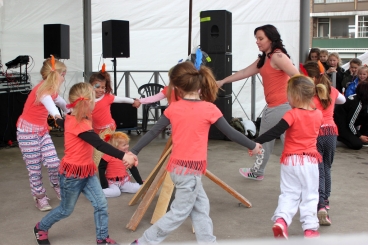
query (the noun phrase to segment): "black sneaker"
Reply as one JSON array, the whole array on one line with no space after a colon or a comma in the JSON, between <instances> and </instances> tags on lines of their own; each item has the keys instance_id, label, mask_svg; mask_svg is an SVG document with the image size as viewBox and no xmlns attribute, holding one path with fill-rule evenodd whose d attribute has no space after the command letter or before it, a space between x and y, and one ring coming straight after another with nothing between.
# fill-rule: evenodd
<instances>
[{"instance_id":1,"label":"black sneaker","mask_svg":"<svg viewBox=\"0 0 368 245\"><path fill-rule=\"evenodd\" d=\"M138 240L134 240L131 244L130 242L130 245L138 245Z\"/></svg>"},{"instance_id":2,"label":"black sneaker","mask_svg":"<svg viewBox=\"0 0 368 245\"><path fill-rule=\"evenodd\" d=\"M38 244L41 245L50 245L50 243L48 239L48 231L40 230L39 228L39 224L38 222L34 228L34 234Z\"/></svg>"},{"instance_id":3,"label":"black sneaker","mask_svg":"<svg viewBox=\"0 0 368 245\"><path fill-rule=\"evenodd\" d=\"M98 240L97 238L97 245L101 244L103 245L114 244L119 245L117 242L112 239L109 238L109 235L108 237L102 240Z\"/></svg>"}]
</instances>

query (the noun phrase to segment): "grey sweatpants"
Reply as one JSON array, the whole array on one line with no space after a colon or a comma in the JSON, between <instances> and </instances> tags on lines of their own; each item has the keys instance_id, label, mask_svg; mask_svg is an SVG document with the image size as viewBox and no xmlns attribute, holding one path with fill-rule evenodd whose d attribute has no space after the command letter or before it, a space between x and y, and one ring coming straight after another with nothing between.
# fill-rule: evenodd
<instances>
[{"instance_id":1,"label":"grey sweatpants","mask_svg":"<svg viewBox=\"0 0 368 245\"><path fill-rule=\"evenodd\" d=\"M194 228L197 241L200 244L216 243L216 238L213 234L213 224L211 219L209 216L210 207L208 198L203 188L201 180L201 176L188 174L186 175L179 175L174 173L175 169L170 175L176 189L175 198L170 207L170 211L168 212L154 224L150 228L145 231L142 237L138 239L138 244L143 245L159 244L161 242L168 236L170 232L176 229L190 216Z\"/></svg>"},{"instance_id":2,"label":"grey sweatpants","mask_svg":"<svg viewBox=\"0 0 368 245\"><path fill-rule=\"evenodd\" d=\"M287 111L291 109L289 103L285 103L275 107L267 107L263 113L261 120L259 135L261 135L276 125L282 118ZM269 159L270 155L273 151L275 140L273 140L262 144L263 151L264 149L263 154L256 155L256 160L252 168L251 167L251 172L258 176L263 176L265 172L265 168ZM284 143L285 134L282 134L280 138L283 145Z\"/></svg>"}]
</instances>

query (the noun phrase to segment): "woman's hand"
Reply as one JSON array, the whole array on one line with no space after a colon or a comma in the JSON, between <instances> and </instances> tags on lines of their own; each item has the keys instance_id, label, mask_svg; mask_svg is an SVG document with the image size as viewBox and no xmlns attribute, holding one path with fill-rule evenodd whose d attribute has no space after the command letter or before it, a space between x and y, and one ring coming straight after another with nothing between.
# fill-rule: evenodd
<instances>
[{"instance_id":1,"label":"woman's hand","mask_svg":"<svg viewBox=\"0 0 368 245\"><path fill-rule=\"evenodd\" d=\"M140 107L141 103L138 99L134 99L134 103L132 105L133 107L138 108Z\"/></svg>"},{"instance_id":2,"label":"woman's hand","mask_svg":"<svg viewBox=\"0 0 368 245\"><path fill-rule=\"evenodd\" d=\"M337 72L336 69L336 67L330 67L326 72L326 73L330 73Z\"/></svg>"},{"instance_id":3,"label":"woman's hand","mask_svg":"<svg viewBox=\"0 0 368 245\"><path fill-rule=\"evenodd\" d=\"M218 80L220 81L216 81L218 87L221 88L225 82L223 81L225 80Z\"/></svg>"},{"instance_id":4,"label":"woman's hand","mask_svg":"<svg viewBox=\"0 0 368 245\"><path fill-rule=\"evenodd\" d=\"M250 156L254 156L252 155L260 154L262 149L262 145L258 143L256 143L256 145L254 149L252 150L248 150L249 157Z\"/></svg>"}]
</instances>

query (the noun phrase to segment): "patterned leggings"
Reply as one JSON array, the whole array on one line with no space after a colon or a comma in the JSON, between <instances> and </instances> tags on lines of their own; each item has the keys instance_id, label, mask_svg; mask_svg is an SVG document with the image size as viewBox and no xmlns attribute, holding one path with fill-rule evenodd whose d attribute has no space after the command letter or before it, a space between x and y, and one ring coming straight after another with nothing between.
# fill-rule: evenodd
<instances>
[{"instance_id":1,"label":"patterned leggings","mask_svg":"<svg viewBox=\"0 0 368 245\"><path fill-rule=\"evenodd\" d=\"M37 196L45 194L46 190L43 186L41 169L42 163L48 170L48 174L50 182L53 186L59 185L58 169L60 161L57 155L54 145L50 136L47 132L44 135L40 136L36 134L28 132L23 132L17 131L17 138L19 145L19 147L22 153L24 161L26 162L26 166L29 173L29 179L31 190L33 196Z\"/></svg>"}]
</instances>

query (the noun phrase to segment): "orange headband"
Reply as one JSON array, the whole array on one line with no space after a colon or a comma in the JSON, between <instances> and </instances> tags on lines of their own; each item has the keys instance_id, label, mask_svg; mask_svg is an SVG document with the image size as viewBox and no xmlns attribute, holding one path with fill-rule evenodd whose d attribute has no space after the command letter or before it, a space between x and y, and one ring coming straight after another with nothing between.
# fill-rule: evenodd
<instances>
[{"instance_id":1,"label":"orange headband","mask_svg":"<svg viewBox=\"0 0 368 245\"><path fill-rule=\"evenodd\" d=\"M110 140L112 135L108 134L106 134L104 138L104 141L107 142Z\"/></svg>"},{"instance_id":2,"label":"orange headband","mask_svg":"<svg viewBox=\"0 0 368 245\"><path fill-rule=\"evenodd\" d=\"M325 69L322 63L318 60L318 63L317 61L319 68L320 74L324 74L325 73Z\"/></svg>"},{"instance_id":3,"label":"orange headband","mask_svg":"<svg viewBox=\"0 0 368 245\"><path fill-rule=\"evenodd\" d=\"M51 55L51 70L54 71L55 71L55 59L53 55Z\"/></svg>"},{"instance_id":4,"label":"orange headband","mask_svg":"<svg viewBox=\"0 0 368 245\"><path fill-rule=\"evenodd\" d=\"M77 102L85 100L89 100L89 99L82 97L80 97L72 103L71 104L67 104L66 107L67 109L74 108L76 106Z\"/></svg>"}]
</instances>

